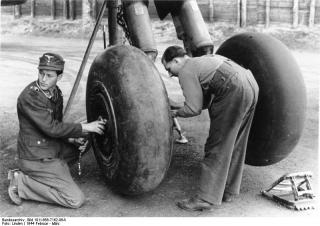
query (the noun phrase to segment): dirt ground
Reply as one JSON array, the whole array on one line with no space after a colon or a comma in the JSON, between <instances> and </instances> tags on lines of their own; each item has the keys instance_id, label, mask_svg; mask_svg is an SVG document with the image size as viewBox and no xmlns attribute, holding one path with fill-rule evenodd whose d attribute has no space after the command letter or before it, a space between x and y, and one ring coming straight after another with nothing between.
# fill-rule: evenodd
<instances>
[{"instance_id":1,"label":"dirt ground","mask_svg":"<svg viewBox=\"0 0 320 226\"><path fill-rule=\"evenodd\" d=\"M92 151L83 158L83 175L79 178L75 167L71 168L72 174L86 196L86 203L82 208L75 210L26 200L21 206L16 206L11 203L7 194L7 170L17 167L15 162L16 152L15 141L18 129L18 122L16 112L16 99L23 88L30 82L36 79L38 58L43 52L50 51L59 53L66 59L66 67L64 76L60 83L66 102L69 95L86 47L88 39L77 39L73 37L64 38L52 37L48 34L38 37L28 34L9 33L7 27L3 27L1 39L0 64L1 81L0 86L0 188L0 216L54 216L77 217L210 217L300 217L307 218L319 215L319 207L313 210L299 212L287 209L262 197L259 191L268 187L283 174L304 171L311 171L315 174L312 183L317 196L319 195L318 146L319 79L320 59L318 41L313 41L315 33L302 30L299 34L301 38L291 44L288 37L292 31L288 29L281 33L278 29L270 29L266 32L275 34L288 44L302 71L306 85L308 101L307 108L307 119L302 137L299 143L292 153L284 160L271 166L257 167L246 165L240 195L235 202L226 204L209 212L203 212L197 213L182 211L176 207L175 202L191 195L195 189L199 178L200 162L203 156L203 147L209 128L209 118L206 110L200 116L188 119L179 119L182 127L186 132L189 142L185 145L174 145L171 165L164 180L156 190L145 195L134 197L122 196L111 191L104 181L97 164ZM172 34L173 30L170 22L154 24L159 53L156 65L161 73L170 97L177 100L182 100L181 91L176 80L167 78L164 69L158 60L168 45L179 43ZM77 95L77 100L72 109L72 113L69 119L76 119L85 115L84 101L86 78L90 64L95 56L104 48L101 40L96 40ZM218 28L212 34L216 39L216 46L221 45L221 40L238 30L225 30ZM306 49L301 45L305 42ZM168 35L162 35L165 31Z\"/></svg>"}]
</instances>

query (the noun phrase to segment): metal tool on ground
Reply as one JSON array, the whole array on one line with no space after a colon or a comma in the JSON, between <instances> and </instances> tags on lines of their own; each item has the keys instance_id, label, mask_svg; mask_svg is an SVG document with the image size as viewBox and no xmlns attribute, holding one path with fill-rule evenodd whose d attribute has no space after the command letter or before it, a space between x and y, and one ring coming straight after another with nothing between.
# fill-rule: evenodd
<instances>
[{"instance_id":1,"label":"metal tool on ground","mask_svg":"<svg viewBox=\"0 0 320 226\"><path fill-rule=\"evenodd\" d=\"M175 142L182 144L184 144L188 143L188 141L184 134L185 133L182 133L181 127L176 117L173 118L174 126L174 127L177 131L179 135L179 136L178 140L177 138Z\"/></svg>"},{"instance_id":2,"label":"metal tool on ground","mask_svg":"<svg viewBox=\"0 0 320 226\"><path fill-rule=\"evenodd\" d=\"M315 201L315 196L311 187L310 180L312 176L312 172L299 172L297 173L285 174L272 184L267 190L261 191L262 195L290 209L299 210L303 210L314 209Z\"/></svg>"}]
</instances>

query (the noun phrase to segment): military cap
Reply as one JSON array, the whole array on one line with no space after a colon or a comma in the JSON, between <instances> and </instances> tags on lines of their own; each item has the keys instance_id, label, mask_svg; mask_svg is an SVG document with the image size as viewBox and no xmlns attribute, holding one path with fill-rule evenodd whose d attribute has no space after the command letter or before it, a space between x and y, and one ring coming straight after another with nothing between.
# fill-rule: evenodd
<instances>
[{"instance_id":1,"label":"military cap","mask_svg":"<svg viewBox=\"0 0 320 226\"><path fill-rule=\"evenodd\" d=\"M42 69L59 71L63 71L64 67L64 63L65 63L63 59L60 55L53 53L44 53L39 59L39 64L38 69Z\"/></svg>"}]
</instances>

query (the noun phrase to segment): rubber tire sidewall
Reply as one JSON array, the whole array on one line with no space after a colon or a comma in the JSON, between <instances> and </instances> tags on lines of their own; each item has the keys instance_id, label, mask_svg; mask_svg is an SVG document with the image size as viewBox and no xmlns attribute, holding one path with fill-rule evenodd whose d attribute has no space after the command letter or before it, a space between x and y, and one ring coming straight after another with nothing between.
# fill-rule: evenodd
<instances>
[{"instance_id":1,"label":"rubber tire sidewall","mask_svg":"<svg viewBox=\"0 0 320 226\"><path fill-rule=\"evenodd\" d=\"M246 164L257 166L263 166L272 164L280 161L290 154L298 142L302 134L303 129L306 116L306 89L301 72L296 62L288 48L278 40L268 35L258 33L246 32L232 37L222 44L216 53L224 56L233 60L244 67L251 70L259 86L259 98L249 138L246 159Z\"/></svg>"},{"instance_id":2,"label":"rubber tire sidewall","mask_svg":"<svg viewBox=\"0 0 320 226\"><path fill-rule=\"evenodd\" d=\"M114 109L118 131L118 145L117 149L120 158L118 167L114 176L107 180L115 187L117 191L126 194L140 194L152 190L158 186L163 179L171 161L172 137L172 121L169 108L167 93L159 73L150 59L140 50L134 47L128 46L116 46L108 49L95 58L90 69L87 85L87 97L90 96L90 90L93 84L98 81L103 83L107 89L111 97ZM91 104L87 102L87 111L88 121L93 121L92 115L95 110L88 106ZM103 172L109 171L102 160L98 156L97 160Z\"/></svg>"}]
</instances>

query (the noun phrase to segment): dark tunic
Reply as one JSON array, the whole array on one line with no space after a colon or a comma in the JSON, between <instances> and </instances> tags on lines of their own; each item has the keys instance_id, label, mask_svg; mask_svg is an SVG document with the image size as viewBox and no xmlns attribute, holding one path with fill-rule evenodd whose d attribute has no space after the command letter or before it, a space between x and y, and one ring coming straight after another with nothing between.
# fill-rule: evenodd
<instances>
[{"instance_id":1,"label":"dark tunic","mask_svg":"<svg viewBox=\"0 0 320 226\"><path fill-rule=\"evenodd\" d=\"M62 121L63 99L60 89L56 86L53 90L53 94L51 98L46 95L45 91L41 90L35 81L30 84L23 90L18 99L17 108L20 127L18 142L19 166L22 172L18 176L18 193L21 198L27 200L33 200L50 203L54 203L71 208L78 208L83 204L85 199L84 195L73 179L68 168L66 156L71 155L76 158L78 152L76 146L66 142L66 138L73 137L79 137L83 135L81 125L77 123L66 123Z\"/></svg>"},{"instance_id":2,"label":"dark tunic","mask_svg":"<svg viewBox=\"0 0 320 226\"><path fill-rule=\"evenodd\" d=\"M56 86L53 98L49 99L37 85L35 80L24 89L18 98L17 109L20 129L18 139L18 153L20 159L34 160L46 158L58 158L66 144L65 142L65 138L74 137L80 137L82 134L82 126L78 123L70 123L62 122L62 118L63 98L60 89Z\"/></svg>"}]
</instances>

